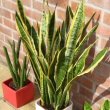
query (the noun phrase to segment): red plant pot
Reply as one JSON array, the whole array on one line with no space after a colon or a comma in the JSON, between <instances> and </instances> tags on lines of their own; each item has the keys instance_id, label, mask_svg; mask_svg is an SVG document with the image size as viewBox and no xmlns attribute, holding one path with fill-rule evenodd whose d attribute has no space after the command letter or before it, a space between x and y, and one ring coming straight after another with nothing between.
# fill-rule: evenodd
<instances>
[{"instance_id":1,"label":"red plant pot","mask_svg":"<svg viewBox=\"0 0 110 110\"><path fill-rule=\"evenodd\" d=\"M17 108L18 108L33 100L35 95L35 90L34 85L30 80L29 83L27 85L22 88L18 90L16 90L16 91L9 87L10 82L12 82L12 79L7 79L9 80L4 81L2 85L3 89L4 100L5 99L6 100L11 104Z\"/></svg>"}]
</instances>

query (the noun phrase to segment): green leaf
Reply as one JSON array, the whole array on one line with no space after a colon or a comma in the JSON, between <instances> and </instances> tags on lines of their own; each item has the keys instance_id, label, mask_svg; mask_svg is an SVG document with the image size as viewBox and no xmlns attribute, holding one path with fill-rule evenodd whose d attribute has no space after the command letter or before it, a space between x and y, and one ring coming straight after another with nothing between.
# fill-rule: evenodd
<instances>
[{"instance_id":1,"label":"green leaf","mask_svg":"<svg viewBox=\"0 0 110 110\"><path fill-rule=\"evenodd\" d=\"M41 70L40 77L40 87L41 99L42 97L41 102L42 106L47 106L48 107L50 102L49 97L48 90L47 81L45 77L43 72Z\"/></svg>"},{"instance_id":2,"label":"green leaf","mask_svg":"<svg viewBox=\"0 0 110 110\"><path fill-rule=\"evenodd\" d=\"M61 89L57 94L56 97L57 97L56 100L56 105L54 106L58 107L60 103L62 97L62 93L63 93Z\"/></svg>"},{"instance_id":3,"label":"green leaf","mask_svg":"<svg viewBox=\"0 0 110 110\"><path fill-rule=\"evenodd\" d=\"M39 62L37 58L37 55L32 51L31 47L28 42L27 42L25 38L21 37L22 40L26 48L27 53L28 53L31 64L36 78L39 89L40 87L39 83L40 85L40 68L39 70L40 64L37 62Z\"/></svg>"},{"instance_id":4,"label":"green leaf","mask_svg":"<svg viewBox=\"0 0 110 110\"><path fill-rule=\"evenodd\" d=\"M57 58L58 52L57 50L52 61L49 68L48 73L49 78L52 82L55 87L55 82L54 78L55 74L55 66L57 62Z\"/></svg>"},{"instance_id":5,"label":"green leaf","mask_svg":"<svg viewBox=\"0 0 110 110\"><path fill-rule=\"evenodd\" d=\"M48 73L48 64L45 62L47 62L45 58L41 57L38 57L38 60L42 69L46 76Z\"/></svg>"},{"instance_id":6,"label":"green leaf","mask_svg":"<svg viewBox=\"0 0 110 110\"><path fill-rule=\"evenodd\" d=\"M68 32L70 27L71 20L73 17L73 13L71 8L69 7L71 6L67 6L66 13L66 17L65 21L66 27L66 32Z\"/></svg>"},{"instance_id":7,"label":"green leaf","mask_svg":"<svg viewBox=\"0 0 110 110\"><path fill-rule=\"evenodd\" d=\"M89 20L85 25L82 32L81 38L83 39L83 37L84 37L88 27L90 23L93 19L96 13L94 13Z\"/></svg>"},{"instance_id":8,"label":"green leaf","mask_svg":"<svg viewBox=\"0 0 110 110\"><path fill-rule=\"evenodd\" d=\"M60 46L61 38L60 33L60 29L58 27L58 30L56 32L52 42L52 47L51 52L52 60L54 56L56 51L60 50Z\"/></svg>"},{"instance_id":9,"label":"green leaf","mask_svg":"<svg viewBox=\"0 0 110 110\"><path fill-rule=\"evenodd\" d=\"M39 47L38 49L39 43L38 34L36 32L33 26L28 30L31 30L30 36L33 38L34 44L37 51L38 53L39 51Z\"/></svg>"},{"instance_id":10,"label":"green leaf","mask_svg":"<svg viewBox=\"0 0 110 110\"><path fill-rule=\"evenodd\" d=\"M48 31L49 25L50 15L48 11L48 13L44 12L43 13L42 22L40 28L40 32L39 36L40 34L39 39L39 55L42 56L42 53L45 58L47 50L46 48L47 44L46 45L47 42L46 41L48 37Z\"/></svg>"},{"instance_id":11,"label":"green leaf","mask_svg":"<svg viewBox=\"0 0 110 110\"><path fill-rule=\"evenodd\" d=\"M103 105L101 109L102 110L110 110L110 100L106 100Z\"/></svg>"},{"instance_id":12,"label":"green leaf","mask_svg":"<svg viewBox=\"0 0 110 110\"><path fill-rule=\"evenodd\" d=\"M26 21L25 17L24 10L21 0L17 0L17 4L20 14L21 17L24 23Z\"/></svg>"},{"instance_id":13,"label":"green leaf","mask_svg":"<svg viewBox=\"0 0 110 110\"><path fill-rule=\"evenodd\" d=\"M69 65L72 59L73 55L77 42L76 43L77 39L78 36L77 36L81 29L82 24L83 26L84 14L84 5L83 0L82 2L79 6L78 10L73 20L72 21L69 33L68 32L68 37L66 47L66 51L63 51L63 55L61 51L61 54L59 56L58 60L59 60L57 65L56 74L57 74L55 80L56 78L56 86L57 90L60 88L65 78L66 73Z\"/></svg>"},{"instance_id":14,"label":"green leaf","mask_svg":"<svg viewBox=\"0 0 110 110\"><path fill-rule=\"evenodd\" d=\"M18 85L16 83L16 79L15 72L10 59L8 52L6 47L4 45L4 50L6 58L10 72L11 74L15 85Z\"/></svg>"},{"instance_id":15,"label":"green leaf","mask_svg":"<svg viewBox=\"0 0 110 110\"><path fill-rule=\"evenodd\" d=\"M75 77L85 69L85 66L86 60L89 54L90 50L94 45L96 42L95 42L92 44L84 50L84 51L80 56L74 65L71 65L68 71L68 82L71 81L72 78Z\"/></svg>"},{"instance_id":16,"label":"green leaf","mask_svg":"<svg viewBox=\"0 0 110 110\"><path fill-rule=\"evenodd\" d=\"M53 60L51 58L51 54L52 44L52 40L54 36L55 26L55 11L51 16L48 27L48 31L47 42L47 52L48 62L50 65L50 61Z\"/></svg>"},{"instance_id":17,"label":"green leaf","mask_svg":"<svg viewBox=\"0 0 110 110\"><path fill-rule=\"evenodd\" d=\"M60 46L61 50L65 45L66 37L66 26L65 21L63 21L60 34L61 34L61 39Z\"/></svg>"},{"instance_id":18,"label":"green leaf","mask_svg":"<svg viewBox=\"0 0 110 110\"><path fill-rule=\"evenodd\" d=\"M61 85L62 85L63 81L65 78L66 72L65 71L67 70L67 66L66 68L64 63L66 62L64 62L65 58L65 52L66 48L65 48L61 49L61 50L58 54L57 58L57 62L55 71L55 75L56 87L57 91ZM61 67L62 67L62 68L61 69Z\"/></svg>"},{"instance_id":19,"label":"green leaf","mask_svg":"<svg viewBox=\"0 0 110 110\"><path fill-rule=\"evenodd\" d=\"M108 48L103 49L101 52L99 52L91 64L88 68L78 75L79 76L81 76L89 72L95 68L103 59L107 53L108 52Z\"/></svg>"},{"instance_id":20,"label":"green leaf","mask_svg":"<svg viewBox=\"0 0 110 110\"><path fill-rule=\"evenodd\" d=\"M74 63L76 58L77 58L80 53L82 53L84 48L85 44L90 37L92 37L92 36L98 27L98 25L96 25L90 30L91 31L87 33L87 34L79 44L79 46L75 49L75 53L73 57L73 61L72 62Z\"/></svg>"},{"instance_id":21,"label":"green leaf","mask_svg":"<svg viewBox=\"0 0 110 110\"><path fill-rule=\"evenodd\" d=\"M22 71L21 69L20 78L20 88L22 88L25 84L26 81L24 80L26 76L26 55L23 60Z\"/></svg>"},{"instance_id":22,"label":"green leaf","mask_svg":"<svg viewBox=\"0 0 110 110\"><path fill-rule=\"evenodd\" d=\"M55 89L53 85L51 80L47 77L45 77L47 81L47 85L48 89L49 100L50 104L52 104L53 106L54 102Z\"/></svg>"},{"instance_id":23,"label":"green leaf","mask_svg":"<svg viewBox=\"0 0 110 110\"><path fill-rule=\"evenodd\" d=\"M19 68L18 67L18 63L17 54L15 48L15 44L14 40L11 47L12 49L13 61L13 68L14 66L15 75L17 83L18 89L19 87L20 79L18 70Z\"/></svg>"},{"instance_id":24,"label":"green leaf","mask_svg":"<svg viewBox=\"0 0 110 110\"><path fill-rule=\"evenodd\" d=\"M100 63L107 53L108 51L108 49L104 49L100 52L99 53L95 58L91 65L85 70L76 76L65 86L64 93L66 96L66 93L70 87L73 81L78 77L88 73L92 70ZM63 99L62 98L62 100L63 100Z\"/></svg>"},{"instance_id":25,"label":"green leaf","mask_svg":"<svg viewBox=\"0 0 110 110\"><path fill-rule=\"evenodd\" d=\"M25 46L26 50L28 54L33 68L35 75L35 76L37 80L39 86L39 83L40 75L39 70L39 65L38 67L39 63L38 65L37 53L35 48L34 43L28 33L27 34L24 27L23 29L22 23L21 25L20 19L18 15L16 15L16 20L18 31L20 32L21 38Z\"/></svg>"},{"instance_id":26,"label":"green leaf","mask_svg":"<svg viewBox=\"0 0 110 110\"><path fill-rule=\"evenodd\" d=\"M17 60L19 57L20 49L21 43L21 39L19 38L17 46L16 55L17 53Z\"/></svg>"},{"instance_id":27,"label":"green leaf","mask_svg":"<svg viewBox=\"0 0 110 110\"><path fill-rule=\"evenodd\" d=\"M79 36L79 34L81 30L83 25L85 15L84 17L84 5L83 0L81 4L80 4L78 9L75 15L75 16L72 21L68 35L68 37L66 47L66 52L65 53L67 61L70 62L72 60L73 56L73 54L75 50L77 44L77 40Z\"/></svg>"},{"instance_id":28,"label":"green leaf","mask_svg":"<svg viewBox=\"0 0 110 110\"><path fill-rule=\"evenodd\" d=\"M71 85L65 86L68 87L64 89L61 99L59 105L60 110L61 108L61 107L65 106L63 105L65 102L66 97L68 93L69 90L70 92Z\"/></svg>"},{"instance_id":29,"label":"green leaf","mask_svg":"<svg viewBox=\"0 0 110 110\"><path fill-rule=\"evenodd\" d=\"M65 100L65 108L69 105L70 101L70 92L68 90Z\"/></svg>"},{"instance_id":30,"label":"green leaf","mask_svg":"<svg viewBox=\"0 0 110 110\"><path fill-rule=\"evenodd\" d=\"M84 110L92 110L92 108L90 104L86 102L84 105Z\"/></svg>"}]
</instances>

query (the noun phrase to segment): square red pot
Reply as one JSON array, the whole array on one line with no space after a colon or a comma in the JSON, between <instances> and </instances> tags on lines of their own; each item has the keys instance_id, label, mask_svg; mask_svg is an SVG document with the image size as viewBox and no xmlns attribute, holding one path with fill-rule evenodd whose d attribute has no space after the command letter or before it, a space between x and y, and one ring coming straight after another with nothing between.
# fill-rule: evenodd
<instances>
[{"instance_id":1,"label":"square red pot","mask_svg":"<svg viewBox=\"0 0 110 110\"><path fill-rule=\"evenodd\" d=\"M6 100L11 104L17 108L18 108L33 100L35 95L35 90L34 85L30 80L29 83L27 85L20 89L16 91L9 87L9 83L13 80L11 79L7 79L9 80L4 81L2 85L3 89L4 100L5 99Z\"/></svg>"}]
</instances>

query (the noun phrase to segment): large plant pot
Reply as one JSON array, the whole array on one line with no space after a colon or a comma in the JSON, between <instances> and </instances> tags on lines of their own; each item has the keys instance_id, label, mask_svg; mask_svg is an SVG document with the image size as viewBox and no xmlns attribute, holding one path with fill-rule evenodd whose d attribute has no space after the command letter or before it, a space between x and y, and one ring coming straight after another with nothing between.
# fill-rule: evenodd
<instances>
[{"instance_id":1,"label":"large plant pot","mask_svg":"<svg viewBox=\"0 0 110 110\"><path fill-rule=\"evenodd\" d=\"M12 79L7 79L9 80L4 81L2 85L3 89L3 91L4 99L14 106L15 107L17 108L20 107L33 100L35 95L35 90L34 85L30 80L29 83L27 85L22 88L18 90L15 90L9 87L10 82L12 82Z\"/></svg>"},{"instance_id":2,"label":"large plant pot","mask_svg":"<svg viewBox=\"0 0 110 110\"><path fill-rule=\"evenodd\" d=\"M35 103L36 106L36 110L48 110L44 108L40 105L40 97ZM70 105L64 109L62 110L72 110L73 105L72 100L70 104Z\"/></svg>"}]
</instances>

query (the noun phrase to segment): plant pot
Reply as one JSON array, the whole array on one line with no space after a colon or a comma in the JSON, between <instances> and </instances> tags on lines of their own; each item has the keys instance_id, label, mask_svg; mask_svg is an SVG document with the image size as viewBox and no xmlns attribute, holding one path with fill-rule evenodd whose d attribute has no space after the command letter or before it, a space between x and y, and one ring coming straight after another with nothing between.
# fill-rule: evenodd
<instances>
[{"instance_id":1,"label":"plant pot","mask_svg":"<svg viewBox=\"0 0 110 110\"><path fill-rule=\"evenodd\" d=\"M29 83L27 85L22 88L18 90L15 90L9 87L10 82L12 82L12 79L7 79L9 80L4 81L2 85L3 89L3 91L4 99L14 106L14 107L18 108L33 100L35 95L35 90L34 85L30 80Z\"/></svg>"},{"instance_id":2,"label":"plant pot","mask_svg":"<svg viewBox=\"0 0 110 110\"><path fill-rule=\"evenodd\" d=\"M40 98L36 100L38 101L35 102L36 108L36 110L49 110L44 108L40 105ZM72 101L71 101L69 106L63 109L64 110L72 110L73 105Z\"/></svg>"}]
</instances>

